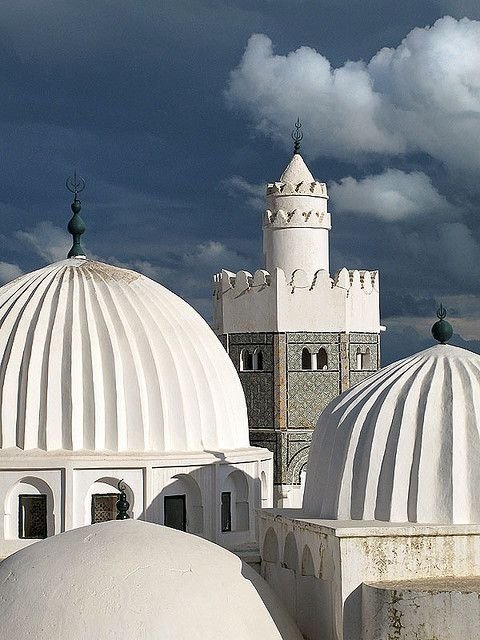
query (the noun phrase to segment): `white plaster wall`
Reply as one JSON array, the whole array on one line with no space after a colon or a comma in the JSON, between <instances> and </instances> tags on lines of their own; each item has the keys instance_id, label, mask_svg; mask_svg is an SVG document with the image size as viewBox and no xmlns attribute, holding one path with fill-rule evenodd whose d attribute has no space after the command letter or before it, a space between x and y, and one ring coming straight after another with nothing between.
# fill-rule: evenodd
<instances>
[{"instance_id":1,"label":"white plaster wall","mask_svg":"<svg viewBox=\"0 0 480 640\"><path fill-rule=\"evenodd\" d=\"M350 273L345 269L339 272L333 281L326 271L320 271L311 278L303 271L297 271L293 279L279 269L275 269L270 275L258 270L254 276L245 272L239 272L236 277L228 272L217 274L214 289L214 328L217 333L268 332L293 332L297 331L320 332L380 332L379 282L378 274L374 274L374 286L369 271L362 284L358 270Z\"/></svg>"},{"instance_id":2,"label":"white plaster wall","mask_svg":"<svg viewBox=\"0 0 480 640\"><path fill-rule=\"evenodd\" d=\"M295 270L300 269L304 270L311 280L316 271L323 269L329 272L329 230L321 228L281 227L269 226L264 229L264 243L265 269L270 272L277 268L282 269L288 278Z\"/></svg>"},{"instance_id":3,"label":"white plaster wall","mask_svg":"<svg viewBox=\"0 0 480 640\"><path fill-rule=\"evenodd\" d=\"M190 520L191 531L233 550L248 545L251 549L257 545L255 510L262 505L271 507L273 492L273 467L272 454L264 449L252 447L213 455L206 452L164 456L160 459L145 454L139 457L119 456L106 456L102 459L91 455L77 459L56 457L56 469L44 469L40 458L31 457L25 469L12 471L11 467L20 465L18 458L0 458L0 504L4 504L4 517L0 519L0 559L35 541L18 539L18 494L23 493L47 493L39 483L44 482L52 491L52 515L49 535L91 523L91 496L95 493L116 493L118 481L124 479L128 500L130 504L130 515L135 518L163 524L163 497L170 494L185 493L187 497L187 516ZM222 488L233 471L243 472L248 489L249 529L221 533L220 509ZM28 484L17 486L21 478L31 478Z\"/></svg>"},{"instance_id":4,"label":"white plaster wall","mask_svg":"<svg viewBox=\"0 0 480 640\"><path fill-rule=\"evenodd\" d=\"M379 583L362 586L362 640L377 640L381 638L401 638L401 640L473 640L479 637L480 603L478 578L454 580L443 579L439 580L414 580L408 583Z\"/></svg>"},{"instance_id":5,"label":"white plaster wall","mask_svg":"<svg viewBox=\"0 0 480 640\"><path fill-rule=\"evenodd\" d=\"M360 640L362 624L362 584L366 582L398 582L423 578L466 577L477 576L480 563L480 525L420 526L385 525L379 522L310 520L302 517L301 510L284 510L280 512L273 510L259 511L259 532L262 574L293 614L303 634L311 640ZM312 557L314 581L302 580L302 569L294 571L285 560L285 544L290 533L294 536L299 555L303 559L303 551L307 545ZM278 551L276 559L271 552L272 530L278 542ZM383 639L389 635L378 635L364 640ZM306 612L303 603L307 599L311 609ZM298 567L305 566L303 560Z\"/></svg>"}]
</instances>

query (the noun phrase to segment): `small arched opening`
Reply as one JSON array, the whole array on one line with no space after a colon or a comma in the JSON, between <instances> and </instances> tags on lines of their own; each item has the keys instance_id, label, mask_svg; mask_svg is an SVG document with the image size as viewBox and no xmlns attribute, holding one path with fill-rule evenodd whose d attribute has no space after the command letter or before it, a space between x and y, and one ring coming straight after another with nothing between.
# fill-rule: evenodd
<instances>
[{"instance_id":1,"label":"small arched opening","mask_svg":"<svg viewBox=\"0 0 480 640\"><path fill-rule=\"evenodd\" d=\"M264 540L263 545L262 556L262 560L266 562L277 563L279 556L279 550L278 539L274 529L270 527L267 531Z\"/></svg>"},{"instance_id":2,"label":"small arched opening","mask_svg":"<svg viewBox=\"0 0 480 640\"><path fill-rule=\"evenodd\" d=\"M163 517L162 521L164 525L198 535L202 535L204 530L204 520L202 496L200 488L197 482L191 475L183 474L178 474L172 478L170 484L165 487L161 494L162 499Z\"/></svg>"},{"instance_id":3,"label":"small arched opening","mask_svg":"<svg viewBox=\"0 0 480 640\"><path fill-rule=\"evenodd\" d=\"M32 476L27 476L18 481L8 492L5 500L4 513L4 521L5 539L42 539L54 535L55 531L54 498L52 490L45 480Z\"/></svg>"},{"instance_id":4,"label":"small arched opening","mask_svg":"<svg viewBox=\"0 0 480 640\"><path fill-rule=\"evenodd\" d=\"M261 349L257 347L254 351L253 356L252 369L258 371L262 371L264 366L264 362L263 353Z\"/></svg>"},{"instance_id":5,"label":"small arched opening","mask_svg":"<svg viewBox=\"0 0 480 640\"><path fill-rule=\"evenodd\" d=\"M356 366L357 370L367 370L371 369L371 352L368 347L363 351L359 348L357 348L356 355Z\"/></svg>"},{"instance_id":6,"label":"small arched opening","mask_svg":"<svg viewBox=\"0 0 480 640\"><path fill-rule=\"evenodd\" d=\"M301 576L315 576L315 570L312 553L308 545L305 545L303 551L302 557Z\"/></svg>"},{"instance_id":7,"label":"small arched opening","mask_svg":"<svg viewBox=\"0 0 480 640\"><path fill-rule=\"evenodd\" d=\"M289 532L286 538L284 547L283 562L283 566L294 571L298 571L298 550L294 534L291 532Z\"/></svg>"},{"instance_id":8,"label":"small arched opening","mask_svg":"<svg viewBox=\"0 0 480 640\"><path fill-rule=\"evenodd\" d=\"M241 531L245 531L249 529L249 492L248 483L245 474L238 470L234 470L226 479L222 488L221 497L221 526L222 532Z\"/></svg>"},{"instance_id":9,"label":"small arched opening","mask_svg":"<svg viewBox=\"0 0 480 640\"><path fill-rule=\"evenodd\" d=\"M312 368L312 356L310 350L306 347L305 346L302 350L301 360L302 370L311 370Z\"/></svg>"},{"instance_id":10,"label":"small arched opening","mask_svg":"<svg viewBox=\"0 0 480 640\"><path fill-rule=\"evenodd\" d=\"M117 515L117 509L116 504L118 500L120 492L118 488L119 481L122 481L129 506L128 514L131 519L133 517L134 495L131 487L124 482L121 478L107 477L103 477L96 480L88 489L85 499L85 522L93 524L115 520Z\"/></svg>"},{"instance_id":11,"label":"small arched opening","mask_svg":"<svg viewBox=\"0 0 480 640\"><path fill-rule=\"evenodd\" d=\"M317 370L324 371L328 369L328 356L326 351L325 348L320 348L316 355L316 361L317 367L316 365Z\"/></svg>"},{"instance_id":12,"label":"small arched opening","mask_svg":"<svg viewBox=\"0 0 480 640\"><path fill-rule=\"evenodd\" d=\"M249 349L243 348L240 353L240 371L249 371L253 370L253 355Z\"/></svg>"}]
</instances>

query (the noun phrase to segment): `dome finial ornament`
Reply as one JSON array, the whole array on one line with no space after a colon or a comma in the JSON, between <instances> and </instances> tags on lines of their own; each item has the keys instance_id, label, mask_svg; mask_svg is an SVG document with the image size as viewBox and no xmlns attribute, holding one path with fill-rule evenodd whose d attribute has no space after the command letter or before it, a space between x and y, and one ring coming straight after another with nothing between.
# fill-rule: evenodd
<instances>
[{"instance_id":1,"label":"dome finial ornament","mask_svg":"<svg viewBox=\"0 0 480 640\"><path fill-rule=\"evenodd\" d=\"M79 257L85 257L85 251L82 246L80 240L81 236L85 231L86 227L80 215L81 207L81 203L77 196L85 187L85 180L79 176L77 179L76 170L74 170L74 175L67 178L66 183L66 187L70 192L74 194L74 199L71 205L73 215L68 224L67 228L69 232L73 237L73 244L66 258Z\"/></svg>"},{"instance_id":2,"label":"dome finial ornament","mask_svg":"<svg viewBox=\"0 0 480 640\"><path fill-rule=\"evenodd\" d=\"M297 116L297 120L295 124L295 129L292 131L291 136L294 142L294 154L298 154L300 149L300 142L302 141L303 137L303 133L301 130L302 125L301 124L299 119Z\"/></svg>"},{"instance_id":3,"label":"dome finial ornament","mask_svg":"<svg viewBox=\"0 0 480 640\"><path fill-rule=\"evenodd\" d=\"M441 344L445 344L452 337L453 333L453 329L450 323L445 320L447 313L445 309L441 303L437 311L438 321L433 324L431 332L434 338Z\"/></svg>"},{"instance_id":4,"label":"dome finial ornament","mask_svg":"<svg viewBox=\"0 0 480 640\"><path fill-rule=\"evenodd\" d=\"M120 492L120 496L116 503L116 507L117 511L116 520L124 520L130 518L128 511L130 505L127 499L125 491L126 487L123 479L118 482L118 488Z\"/></svg>"}]
</instances>

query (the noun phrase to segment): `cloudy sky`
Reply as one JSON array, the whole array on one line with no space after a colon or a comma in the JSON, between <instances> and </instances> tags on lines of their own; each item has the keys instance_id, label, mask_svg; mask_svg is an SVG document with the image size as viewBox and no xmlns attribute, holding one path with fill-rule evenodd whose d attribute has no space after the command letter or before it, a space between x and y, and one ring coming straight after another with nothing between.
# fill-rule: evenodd
<instances>
[{"instance_id":1,"label":"cloudy sky","mask_svg":"<svg viewBox=\"0 0 480 640\"><path fill-rule=\"evenodd\" d=\"M74 167L87 180L82 213L88 227L84 243L91 255L140 270L187 298L208 320L211 315L211 275L221 268L253 270L262 266L261 233L262 198L265 182L278 179L291 154L290 130L299 115L305 135L302 152L316 178L328 183L332 216L331 267L380 269L382 306L384 363L430 344L429 330L439 301L449 309L457 344L480 351L480 6L477 0L290 0L6 0L0 4L0 132L2 147L0 202L1 226L0 282L64 256L70 245L65 230L71 201L63 183Z\"/></svg>"}]
</instances>

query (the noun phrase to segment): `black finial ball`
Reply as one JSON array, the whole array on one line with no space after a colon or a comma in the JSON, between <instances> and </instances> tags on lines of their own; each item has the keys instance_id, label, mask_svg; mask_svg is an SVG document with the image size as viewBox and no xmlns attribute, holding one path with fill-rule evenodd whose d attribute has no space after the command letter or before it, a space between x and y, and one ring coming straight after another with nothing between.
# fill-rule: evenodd
<instances>
[{"instance_id":1,"label":"black finial ball","mask_svg":"<svg viewBox=\"0 0 480 640\"><path fill-rule=\"evenodd\" d=\"M81 204L80 200L76 199L72 202L71 207L71 209L74 214L78 214L80 212L81 208Z\"/></svg>"},{"instance_id":2,"label":"black finial ball","mask_svg":"<svg viewBox=\"0 0 480 640\"><path fill-rule=\"evenodd\" d=\"M453 333L453 328L449 322L445 320L446 311L441 304L437 312L437 316L439 319L432 327L431 331L433 336L435 340L442 344L446 343L452 337Z\"/></svg>"}]
</instances>

